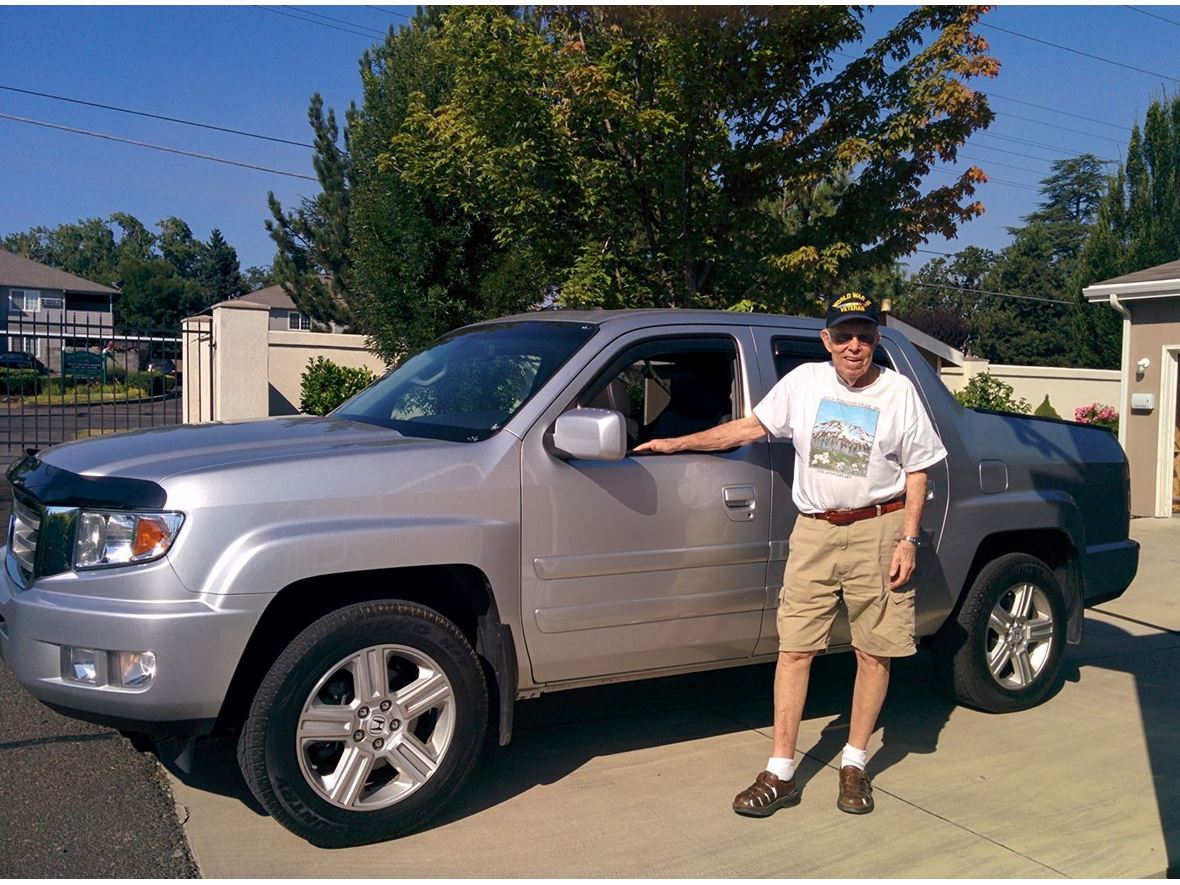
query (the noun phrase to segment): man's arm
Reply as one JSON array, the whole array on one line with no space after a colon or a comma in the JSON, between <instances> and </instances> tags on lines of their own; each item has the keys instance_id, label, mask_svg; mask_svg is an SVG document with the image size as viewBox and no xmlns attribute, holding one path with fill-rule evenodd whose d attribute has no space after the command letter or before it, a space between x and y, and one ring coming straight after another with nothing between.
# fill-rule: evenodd
<instances>
[{"instance_id":1,"label":"man's arm","mask_svg":"<svg viewBox=\"0 0 1180 885\"><path fill-rule=\"evenodd\" d=\"M907 472L905 493L906 497L905 516L903 534L914 537L920 534L920 521L925 501L927 485L927 470ZM895 590L905 585L911 578L916 566L916 546L902 539L894 550L889 573L891 590Z\"/></svg>"},{"instance_id":2,"label":"man's arm","mask_svg":"<svg viewBox=\"0 0 1180 885\"><path fill-rule=\"evenodd\" d=\"M667 454L684 451L698 451L703 452L727 450L753 442L764 437L768 432L756 416L749 415L694 434L672 438L654 439L636 447L633 451L640 454L645 452Z\"/></svg>"}]
</instances>

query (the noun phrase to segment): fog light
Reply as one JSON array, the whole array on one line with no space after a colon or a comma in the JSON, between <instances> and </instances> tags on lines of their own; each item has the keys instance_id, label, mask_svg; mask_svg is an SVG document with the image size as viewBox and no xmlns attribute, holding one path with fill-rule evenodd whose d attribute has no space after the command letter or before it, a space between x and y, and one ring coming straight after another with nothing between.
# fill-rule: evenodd
<instances>
[{"instance_id":1,"label":"fog light","mask_svg":"<svg viewBox=\"0 0 1180 885\"><path fill-rule=\"evenodd\" d=\"M96 685L98 680L98 664L99 652L92 649L69 647L63 647L61 653L61 675L64 680L86 684Z\"/></svg>"},{"instance_id":2,"label":"fog light","mask_svg":"<svg viewBox=\"0 0 1180 885\"><path fill-rule=\"evenodd\" d=\"M135 652L131 651L110 651L65 646L61 647L61 678L67 682L97 686L107 685L128 688L145 688L153 681L157 667L156 655L150 651Z\"/></svg>"},{"instance_id":3,"label":"fog light","mask_svg":"<svg viewBox=\"0 0 1180 885\"><path fill-rule=\"evenodd\" d=\"M119 684L126 687L140 687L148 685L153 680L156 670L156 657L152 651L138 652L121 651L114 654L115 664L113 671L117 676Z\"/></svg>"}]
</instances>

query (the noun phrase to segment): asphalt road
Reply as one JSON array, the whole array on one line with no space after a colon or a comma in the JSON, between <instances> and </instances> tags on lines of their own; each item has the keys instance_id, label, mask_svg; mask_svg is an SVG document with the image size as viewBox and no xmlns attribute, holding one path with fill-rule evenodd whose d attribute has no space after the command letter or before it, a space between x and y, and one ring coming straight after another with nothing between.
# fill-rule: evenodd
<instances>
[{"instance_id":1,"label":"asphalt road","mask_svg":"<svg viewBox=\"0 0 1180 885\"><path fill-rule=\"evenodd\" d=\"M18 685L8 665L0 661L0 878L199 878L165 772L154 755L138 751L116 731L63 717L40 704ZM6 527L11 507L11 486L0 478L0 524Z\"/></svg>"},{"instance_id":2,"label":"asphalt road","mask_svg":"<svg viewBox=\"0 0 1180 885\"><path fill-rule=\"evenodd\" d=\"M0 878L199 878L166 776L154 754L139 752L118 732L59 716L33 699L16 682L8 666L0 662L0 793L3 809L0 813Z\"/></svg>"},{"instance_id":3,"label":"asphalt road","mask_svg":"<svg viewBox=\"0 0 1180 885\"><path fill-rule=\"evenodd\" d=\"M15 454L30 446L44 449L53 444L102 433L178 424L181 423L180 399L174 396L147 401L119 402L88 405L84 402L51 407L23 407L18 403L0 404L0 450Z\"/></svg>"}]
</instances>

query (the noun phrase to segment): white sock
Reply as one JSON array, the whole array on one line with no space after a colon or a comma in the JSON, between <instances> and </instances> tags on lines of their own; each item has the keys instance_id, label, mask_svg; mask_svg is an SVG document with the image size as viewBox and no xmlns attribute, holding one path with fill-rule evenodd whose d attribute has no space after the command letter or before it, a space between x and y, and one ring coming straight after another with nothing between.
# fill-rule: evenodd
<instances>
[{"instance_id":1,"label":"white sock","mask_svg":"<svg viewBox=\"0 0 1180 885\"><path fill-rule=\"evenodd\" d=\"M854 748L850 744L846 744L843 751L841 767L852 765L862 770L866 768L868 755L867 750Z\"/></svg>"},{"instance_id":2,"label":"white sock","mask_svg":"<svg viewBox=\"0 0 1180 885\"><path fill-rule=\"evenodd\" d=\"M796 766L793 758L775 757L770 757L765 768L781 780L790 780L794 775Z\"/></svg>"}]
</instances>

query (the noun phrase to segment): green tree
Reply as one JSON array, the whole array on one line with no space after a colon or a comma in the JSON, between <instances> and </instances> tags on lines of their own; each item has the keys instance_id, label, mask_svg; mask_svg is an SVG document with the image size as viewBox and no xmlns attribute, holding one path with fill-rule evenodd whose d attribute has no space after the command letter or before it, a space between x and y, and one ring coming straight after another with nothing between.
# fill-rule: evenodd
<instances>
[{"instance_id":1,"label":"green tree","mask_svg":"<svg viewBox=\"0 0 1180 885\"><path fill-rule=\"evenodd\" d=\"M204 290L204 299L208 306L228 299L247 290L241 272L236 250L226 242L219 229L212 229L208 242L202 245L197 258L195 269L196 278Z\"/></svg>"},{"instance_id":2,"label":"green tree","mask_svg":"<svg viewBox=\"0 0 1180 885\"><path fill-rule=\"evenodd\" d=\"M1080 290L1090 284L1175 260L1180 254L1180 94L1151 102L1141 131L1137 124L1130 139L1126 161L1113 176L1097 212L1097 221L1079 256L1078 269L1070 281L1076 303L1073 313L1073 332L1087 365L1117 369L1121 358L1121 319L1109 306L1085 304Z\"/></svg>"},{"instance_id":3,"label":"green tree","mask_svg":"<svg viewBox=\"0 0 1180 885\"><path fill-rule=\"evenodd\" d=\"M274 284L273 269L269 266L251 266L242 271L244 291L251 292Z\"/></svg>"},{"instance_id":4,"label":"green tree","mask_svg":"<svg viewBox=\"0 0 1180 885\"><path fill-rule=\"evenodd\" d=\"M120 285L121 295L115 302L115 327L122 331L147 326L157 329L176 327L181 320L245 288L238 269L237 254L216 228L207 244L195 239L187 223L174 216L159 221L159 234L152 233L133 215L116 211L108 219L96 218L50 228L39 227L4 237L3 245L11 251L99 283Z\"/></svg>"},{"instance_id":5,"label":"green tree","mask_svg":"<svg viewBox=\"0 0 1180 885\"><path fill-rule=\"evenodd\" d=\"M977 293L986 289L989 276L994 270L998 256L990 250L970 246L953 255L949 261L945 258L935 258L924 265L905 282L894 302L894 311L898 318L942 342L958 349L974 353L978 350L976 322L981 313L985 311L989 296Z\"/></svg>"},{"instance_id":6,"label":"green tree","mask_svg":"<svg viewBox=\"0 0 1180 885\"><path fill-rule=\"evenodd\" d=\"M178 217L171 216L160 220L157 225L161 232L158 238L158 248L163 259L171 265L181 278L194 278L202 246L194 237L188 224Z\"/></svg>"},{"instance_id":7,"label":"green tree","mask_svg":"<svg viewBox=\"0 0 1180 885\"><path fill-rule=\"evenodd\" d=\"M972 29L980 9L923 6L847 65L837 66L834 54L863 37L862 9L841 7L681 8L556 8L539 17L516 19L492 7L454 9L445 15L434 42L454 80L446 100L435 105L417 93L380 164L488 223L497 244L545 271L538 278L566 304L722 307L746 301L772 309L815 310L805 293L889 263L935 232L949 234L983 209L969 198L982 174L974 167L951 184L923 192L919 182L936 162L953 160L959 143L992 117L982 96L963 81L996 73L996 64Z\"/></svg>"},{"instance_id":8,"label":"green tree","mask_svg":"<svg viewBox=\"0 0 1180 885\"><path fill-rule=\"evenodd\" d=\"M136 329L175 329L183 318L198 313L207 306L204 292L198 281L181 278L171 262L156 258L147 260L131 257L121 261L118 266L118 272L123 283L121 295L116 304L115 327L121 330Z\"/></svg>"},{"instance_id":9,"label":"green tree","mask_svg":"<svg viewBox=\"0 0 1180 885\"><path fill-rule=\"evenodd\" d=\"M292 298L299 310L321 326L333 322L348 326L352 324L347 288L348 267L350 183L351 158L348 150L349 134L345 128L343 150L338 144L341 134L332 109L325 114L321 95L312 95L308 116L314 135L313 165L321 187L320 193L310 198L304 198L301 205L286 213L272 191L267 196L272 218L266 220L265 225L277 247L273 268L274 279Z\"/></svg>"}]
</instances>

